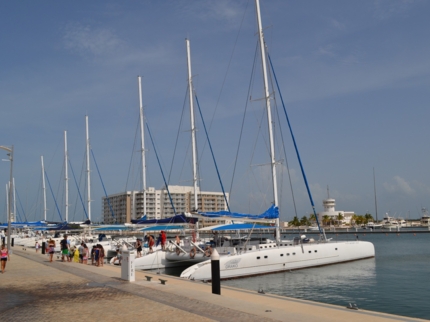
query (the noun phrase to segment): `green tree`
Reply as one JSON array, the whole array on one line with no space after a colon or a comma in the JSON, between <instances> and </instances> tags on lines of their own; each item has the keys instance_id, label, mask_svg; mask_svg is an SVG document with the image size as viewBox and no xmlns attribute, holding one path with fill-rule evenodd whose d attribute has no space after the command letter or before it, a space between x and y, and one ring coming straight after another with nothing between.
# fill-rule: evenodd
<instances>
[{"instance_id":1,"label":"green tree","mask_svg":"<svg viewBox=\"0 0 430 322\"><path fill-rule=\"evenodd\" d=\"M295 227L296 227L300 226L300 222L298 218L296 217L298 216L295 216L292 221L289 222L289 225Z\"/></svg>"},{"instance_id":2,"label":"green tree","mask_svg":"<svg viewBox=\"0 0 430 322\"><path fill-rule=\"evenodd\" d=\"M365 220L365 217L362 215L357 215L355 221L356 224L360 226L360 225L364 224Z\"/></svg>"},{"instance_id":3,"label":"green tree","mask_svg":"<svg viewBox=\"0 0 430 322\"><path fill-rule=\"evenodd\" d=\"M340 213L339 212L336 218L338 222L338 226L340 226L341 223L344 218L344 216Z\"/></svg>"},{"instance_id":4,"label":"green tree","mask_svg":"<svg viewBox=\"0 0 430 322\"><path fill-rule=\"evenodd\" d=\"M300 225L303 226L309 226L310 224L310 222L306 216L303 216L300 221Z\"/></svg>"},{"instance_id":5,"label":"green tree","mask_svg":"<svg viewBox=\"0 0 430 322\"><path fill-rule=\"evenodd\" d=\"M373 217L370 213L367 213L364 215L365 221L366 224L371 221L374 222L374 218Z\"/></svg>"},{"instance_id":6,"label":"green tree","mask_svg":"<svg viewBox=\"0 0 430 322\"><path fill-rule=\"evenodd\" d=\"M331 221L331 217L327 215L324 215L322 221L323 219L323 224L326 225L328 225L330 222Z\"/></svg>"}]
</instances>

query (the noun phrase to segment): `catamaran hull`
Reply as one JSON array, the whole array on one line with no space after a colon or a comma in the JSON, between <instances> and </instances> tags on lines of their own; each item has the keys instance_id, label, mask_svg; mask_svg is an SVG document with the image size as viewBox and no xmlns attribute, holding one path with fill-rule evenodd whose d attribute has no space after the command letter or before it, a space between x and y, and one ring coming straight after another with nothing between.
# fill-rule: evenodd
<instances>
[{"instance_id":1,"label":"catamaran hull","mask_svg":"<svg viewBox=\"0 0 430 322\"><path fill-rule=\"evenodd\" d=\"M273 249L263 249L236 255L231 255L220 258L220 275L221 279L227 279L258 275L274 273L284 271L329 265L375 257L374 245L370 242L358 241L345 242L312 243L293 246L281 247ZM211 280L211 264L209 260L192 266L182 272L181 277L193 280Z\"/></svg>"},{"instance_id":2,"label":"catamaran hull","mask_svg":"<svg viewBox=\"0 0 430 322\"><path fill-rule=\"evenodd\" d=\"M165 256L166 256L166 260L169 262L175 262L179 264L176 266L188 266L196 264L205 261L209 259L208 257L201 253L197 253L193 258L188 252L186 253L180 252L182 253L178 254L175 252L167 252Z\"/></svg>"},{"instance_id":3,"label":"catamaran hull","mask_svg":"<svg viewBox=\"0 0 430 322\"><path fill-rule=\"evenodd\" d=\"M180 261L179 260L175 261L171 261L166 258L167 251L158 250L152 253L149 253L141 257L135 259L135 269L147 270L156 269L185 266L187 265ZM191 264L187 264L190 265L193 263L189 263Z\"/></svg>"}]
</instances>

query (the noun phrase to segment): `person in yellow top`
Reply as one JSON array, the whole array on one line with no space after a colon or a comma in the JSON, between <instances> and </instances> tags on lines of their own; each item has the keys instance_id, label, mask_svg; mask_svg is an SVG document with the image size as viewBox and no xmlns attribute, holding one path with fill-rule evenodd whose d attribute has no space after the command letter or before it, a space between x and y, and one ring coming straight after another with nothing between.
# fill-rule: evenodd
<instances>
[{"instance_id":1,"label":"person in yellow top","mask_svg":"<svg viewBox=\"0 0 430 322\"><path fill-rule=\"evenodd\" d=\"M76 249L74 253L73 261L77 263L81 262L79 260L79 251Z\"/></svg>"}]
</instances>

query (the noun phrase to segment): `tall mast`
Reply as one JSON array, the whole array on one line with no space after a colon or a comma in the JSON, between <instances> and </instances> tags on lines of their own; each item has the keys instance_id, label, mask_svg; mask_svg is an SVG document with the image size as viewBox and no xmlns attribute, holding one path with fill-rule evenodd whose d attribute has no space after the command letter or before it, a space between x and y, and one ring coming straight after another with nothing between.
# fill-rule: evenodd
<instances>
[{"instance_id":1,"label":"tall mast","mask_svg":"<svg viewBox=\"0 0 430 322\"><path fill-rule=\"evenodd\" d=\"M375 219L377 223L378 221L377 203L376 188L375 172L375 169L373 168L374 190L375 206L376 217Z\"/></svg>"},{"instance_id":2,"label":"tall mast","mask_svg":"<svg viewBox=\"0 0 430 322\"><path fill-rule=\"evenodd\" d=\"M17 214L16 209L16 189L15 180L14 177L12 181L13 191L13 218L12 216L11 221L16 222L17 217L16 214Z\"/></svg>"},{"instance_id":3,"label":"tall mast","mask_svg":"<svg viewBox=\"0 0 430 322\"><path fill-rule=\"evenodd\" d=\"M264 36L262 26L260 10L259 0L255 0L256 7L258 28L260 48L264 86L264 92L266 105L269 134L270 153L271 161L272 178L273 188L274 204L277 208L278 206L277 180L276 173L276 165L274 145L273 128L272 116L271 114L270 97L267 74L267 68L265 47ZM276 220L276 239L279 244L280 238L279 217Z\"/></svg>"},{"instance_id":4,"label":"tall mast","mask_svg":"<svg viewBox=\"0 0 430 322\"><path fill-rule=\"evenodd\" d=\"M41 156L42 175L42 181L43 199L43 203L44 209L43 207L44 215L44 221L48 220L47 219L47 211L46 194L45 176L45 172L44 165L43 156Z\"/></svg>"},{"instance_id":5,"label":"tall mast","mask_svg":"<svg viewBox=\"0 0 430 322\"><path fill-rule=\"evenodd\" d=\"M86 151L87 179L87 205L88 219L91 220L91 193L90 174L90 159L89 155L90 151L89 130L88 125L88 117L86 114L85 118L86 122Z\"/></svg>"},{"instance_id":6,"label":"tall mast","mask_svg":"<svg viewBox=\"0 0 430 322\"><path fill-rule=\"evenodd\" d=\"M194 103L193 94L192 74L191 69L191 61L190 44L189 39L186 39L187 55L188 77L189 100L190 106L190 117L191 131L192 147L193 169L193 174L194 196L194 211L198 211L198 188L197 167L197 160L196 141L194 112L193 101ZM195 233L197 240L199 237L199 222L197 221L195 225Z\"/></svg>"},{"instance_id":7,"label":"tall mast","mask_svg":"<svg viewBox=\"0 0 430 322\"><path fill-rule=\"evenodd\" d=\"M191 71L191 62L190 43L188 39L186 39L187 53L188 77L189 98L190 106L190 115L191 131L192 147L193 169L193 174L194 196L194 211L198 210L198 188L197 167L197 163L196 140L196 136L195 132L196 132L194 115L193 98L192 72Z\"/></svg>"},{"instance_id":8,"label":"tall mast","mask_svg":"<svg viewBox=\"0 0 430 322\"><path fill-rule=\"evenodd\" d=\"M68 222L69 199L68 182L68 158L67 139L67 131L64 131L64 154L65 178L65 221Z\"/></svg>"},{"instance_id":9,"label":"tall mast","mask_svg":"<svg viewBox=\"0 0 430 322\"><path fill-rule=\"evenodd\" d=\"M9 213L9 183L7 183L6 186L6 207L7 209L6 208L8 215Z\"/></svg>"},{"instance_id":10,"label":"tall mast","mask_svg":"<svg viewBox=\"0 0 430 322\"><path fill-rule=\"evenodd\" d=\"M146 206L146 165L145 153L144 132L143 110L142 95L142 93L141 76L138 76L139 97L140 115L141 140L141 148L142 170L142 181L143 203L143 215L146 215L147 211Z\"/></svg>"}]
</instances>

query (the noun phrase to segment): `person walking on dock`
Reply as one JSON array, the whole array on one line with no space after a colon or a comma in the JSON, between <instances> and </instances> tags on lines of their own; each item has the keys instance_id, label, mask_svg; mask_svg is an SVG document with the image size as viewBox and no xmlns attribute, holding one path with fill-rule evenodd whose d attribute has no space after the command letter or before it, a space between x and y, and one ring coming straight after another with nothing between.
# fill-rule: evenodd
<instances>
[{"instance_id":1,"label":"person walking on dock","mask_svg":"<svg viewBox=\"0 0 430 322\"><path fill-rule=\"evenodd\" d=\"M64 235L64 239L60 242L61 247L62 259L61 261L64 262L66 256L66 260L69 261L69 245L67 239L67 235Z\"/></svg>"},{"instance_id":2,"label":"person walking on dock","mask_svg":"<svg viewBox=\"0 0 430 322\"><path fill-rule=\"evenodd\" d=\"M49 258L50 260L48 261L52 262L53 260L53 256L55 252L55 240L50 239L48 245L48 250Z\"/></svg>"},{"instance_id":3,"label":"person walking on dock","mask_svg":"<svg viewBox=\"0 0 430 322\"><path fill-rule=\"evenodd\" d=\"M6 263L9 259L10 262L10 256L8 251L4 244L2 244L0 252L1 267L2 275L4 272L6 267Z\"/></svg>"}]
</instances>

